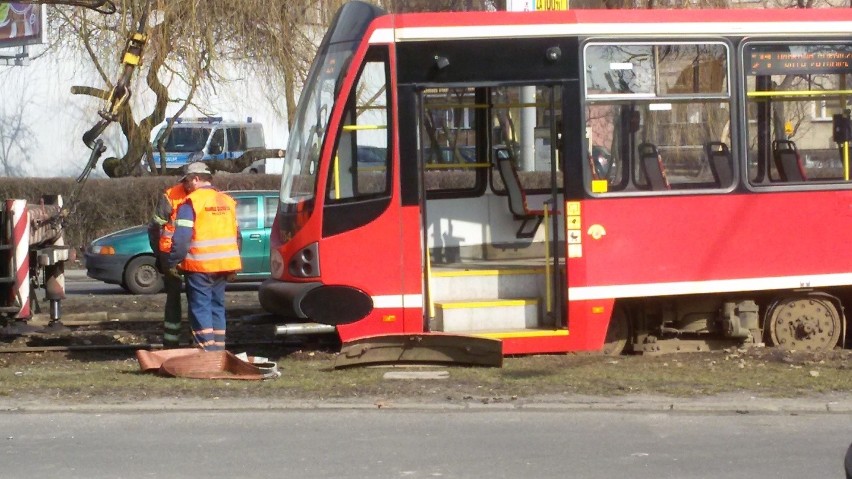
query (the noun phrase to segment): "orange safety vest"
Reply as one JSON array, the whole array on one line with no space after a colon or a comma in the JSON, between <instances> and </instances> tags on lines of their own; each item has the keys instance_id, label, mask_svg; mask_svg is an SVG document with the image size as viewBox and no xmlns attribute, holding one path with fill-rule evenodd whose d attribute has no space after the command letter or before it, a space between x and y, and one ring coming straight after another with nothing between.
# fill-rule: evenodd
<instances>
[{"instance_id":1,"label":"orange safety vest","mask_svg":"<svg viewBox=\"0 0 852 479\"><path fill-rule=\"evenodd\" d=\"M187 198L193 208L195 215L192 238L187 256L181 264L180 268L185 271L209 273L226 272L233 272L242 269L241 261L237 239L236 201L229 196L211 188L201 188L191 193Z\"/></svg>"},{"instance_id":2,"label":"orange safety vest","mask_svg":"<svg viewBox=\"0 0 852 479\"><path fill-rule=\"evenodd\" d=\"M160 252L167 253L171 252L172 239L175 229L175 220L178 208L185 200L187 196L186 191L182 184L177 184L165 190L164 195L171 207L170 215L167 222L162 225L158 245Z\"/></svg>"}]
</instances>

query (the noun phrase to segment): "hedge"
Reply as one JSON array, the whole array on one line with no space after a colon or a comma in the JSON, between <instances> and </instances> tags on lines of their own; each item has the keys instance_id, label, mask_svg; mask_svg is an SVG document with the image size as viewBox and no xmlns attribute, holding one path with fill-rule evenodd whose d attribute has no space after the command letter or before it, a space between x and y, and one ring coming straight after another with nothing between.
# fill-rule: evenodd
<instances>
[{"instance_id":1,"label":"hedge","mask_svg":"<svg viewBox=\"0 0 852 479\"><path fill-rule=\"evenodd\" d=\"M150 176L107 179L90 179L79 185L71 178L0 178L0 199L25 199L32 204L39 204L43 195L62 195L63 203L71 211L64 224L66 244L83 249L94 239L114 231L148 222L160 195L164 189L177 181L175 176ZM280 185L280 175L236 174L214 174L214 186L221 190L278 190Z\"/></svg>"}]
</instances>

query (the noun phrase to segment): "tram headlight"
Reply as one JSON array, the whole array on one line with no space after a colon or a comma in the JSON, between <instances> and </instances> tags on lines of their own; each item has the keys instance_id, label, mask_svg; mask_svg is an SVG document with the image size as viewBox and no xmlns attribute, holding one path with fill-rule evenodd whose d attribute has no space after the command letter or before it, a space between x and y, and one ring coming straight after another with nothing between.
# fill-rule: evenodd
<instances>
[{"instance_id":1,"label":"tram headlight","mask_svg":"<svg viewBox=\"0 0 852 479\"><path fill-rule=\"evenodd\" d=\"M320 276L319 258L318 251L318 243L314 242L301 249L292 256L289 260L287 267L289 274L295 277L304 278L316 277Z\"/></svg>"}]
</instances>

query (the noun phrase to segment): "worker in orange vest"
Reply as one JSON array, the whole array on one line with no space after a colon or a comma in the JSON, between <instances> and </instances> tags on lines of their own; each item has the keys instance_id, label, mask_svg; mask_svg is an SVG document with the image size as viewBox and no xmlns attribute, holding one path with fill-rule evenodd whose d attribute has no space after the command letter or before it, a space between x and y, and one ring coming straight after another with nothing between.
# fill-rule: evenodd
<instances>
[{"instance_id":1,"label":"worker in orange vest","mask_svg":"<svg viewBox=\"0 0 852 479\"><path fill-rule=\"evenodd\" d=\"M225 350L226 319L225 314L225 286L242 267L240 255L241 240L236 217L236 201L228 195L218 191L212 185L212 173L204 162L194 162L187 166L186 173L182 179L188 194L184 202L178 208L169 261L171 274L184 274L185 284L192 334L197 346L208 351Z\"/></svg>"},{"instance_id":2,"label":"worker in orange vest","mask_svg":"<svg viewBox=\"0 0 852 479\"><path fill-rule=\"evenodd\" d=\"M182 181L170 187L166 188L159 201L148 227L149 242L157 257L157 268L163 275L164 287L166 294L166 299L164 311L164 322L163 345L164 349L175 348L179 347L179 340L182 313L181 300L182 277L169 274L168 257L171 250L172 239L175 229L174 221L178 208L184 201L188 194Z\"/></svg>"}]
</instances>

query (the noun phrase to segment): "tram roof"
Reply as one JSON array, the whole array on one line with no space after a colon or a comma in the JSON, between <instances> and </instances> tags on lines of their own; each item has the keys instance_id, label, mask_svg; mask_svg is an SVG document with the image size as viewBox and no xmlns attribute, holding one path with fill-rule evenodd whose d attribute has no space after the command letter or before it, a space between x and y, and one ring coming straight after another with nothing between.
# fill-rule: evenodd
<instances>
[{"instance_id":1,"label":"tram roof","mask_svg":"<svg viewBox=\"0 0 852 479\"><path fill-rule=\"evenodd\" d=\"M820 34L833 35L847 34L852 41L852 8L831 9L625 9L613 10L607 9L536 12L456 12L399 14L380 17L375 22L375 29L370 38L371 43L401 42L452 39L525 38L557 36L584 36L607 35L630 36L662 36L669 35L698 36L719 35L742 36Z\"/></svg>"}]
</instances>

